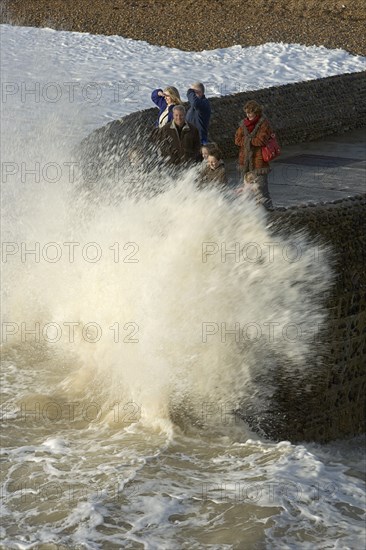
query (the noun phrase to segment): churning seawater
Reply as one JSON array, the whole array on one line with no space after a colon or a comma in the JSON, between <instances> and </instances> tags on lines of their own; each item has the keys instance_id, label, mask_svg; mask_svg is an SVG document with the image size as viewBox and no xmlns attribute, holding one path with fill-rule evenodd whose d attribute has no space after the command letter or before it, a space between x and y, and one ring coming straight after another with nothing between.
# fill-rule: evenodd
<instances>
[{"instance_id":1,"label":"churning seawater","mask_svg":"<svg viewBox=\"0 0 366 550\"><path fill-rule=\"evenodd\" d=\"M213 190L199 191L194 187L194 169L174 179L158 170L146 175L137 167L101 182L93 189L81 182L75 160L64 142L54 137L55 122L33 136L12 132L4 146L2 252L2 547L22 549L190 549L361 548L364 544L362 464L363 438L326 445L274 443L255 433L234 413L248 398L265 407L272 394L271 377L278 365L287 365L288 376L300 377L306 387L314 347L311 334L324 319L322 296L333 280L328 253L299 232L291 239L273 233L264 213L244 198L233 200ZM164 191L146 196L141 190L152 182ZM254 384L258 374L269 383L259 388Z\"/></svg>"}]
</instances>

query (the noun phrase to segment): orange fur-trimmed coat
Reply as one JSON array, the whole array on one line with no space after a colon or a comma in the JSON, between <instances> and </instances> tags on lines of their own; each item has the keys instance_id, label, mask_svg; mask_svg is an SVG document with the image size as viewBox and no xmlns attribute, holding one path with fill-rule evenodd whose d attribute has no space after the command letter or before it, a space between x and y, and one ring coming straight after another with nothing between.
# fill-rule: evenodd
<instances>
[{"instance_id":1,"label":"orange fur-trimmed coat","mask_svg":"<svg viewBox=\"0 0 366 550\"><path fill-rule=\"evenodd\" d=\"M264 115L259 120L251 133L249 133L244 123L237 129L235 136L235 144L240 147L239 156L239 163L243 168L243 173L252 172L259 174L267 174L270 170L269 163L267 163L263 160L262 155L261 147L267 143L273 131L268 120Z\"/></svg>"}]
</instances>

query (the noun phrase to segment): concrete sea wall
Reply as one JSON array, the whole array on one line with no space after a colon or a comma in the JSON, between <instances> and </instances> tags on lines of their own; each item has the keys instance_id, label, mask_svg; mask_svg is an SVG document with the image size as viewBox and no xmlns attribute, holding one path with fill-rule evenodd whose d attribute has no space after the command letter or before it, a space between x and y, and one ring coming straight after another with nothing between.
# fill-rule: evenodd
<instances>
[{"instance_id":1,"label":"concrete sea wall","mask_svg":"<svg viewBox=\"0 0 366 550\"><path fill-rule=\"evenodd\" d=\"M325 441L363 433L365 428L366 360L366 194L335 202L303 207L292 207L282 211L274 211L270 216L276 227L293 234L294 230L305 229L315 242L331 245L334 261L335 281L325 299L327 310L327 321L324 328L314 340L315 351L319 350L321 367L310 368L311 376L306 387L288 379L279 371L272 413L261 418L261 427L266 434L276 439Z\"/></svg>"}]
</instances>

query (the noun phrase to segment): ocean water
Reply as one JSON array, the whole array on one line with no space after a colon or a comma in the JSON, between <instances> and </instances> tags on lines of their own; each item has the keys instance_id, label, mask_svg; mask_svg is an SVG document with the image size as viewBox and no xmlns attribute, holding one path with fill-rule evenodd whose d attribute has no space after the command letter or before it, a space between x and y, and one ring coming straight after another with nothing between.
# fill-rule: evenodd
<instances>
[{"instance_id":1,"label":"ocean water","mask_svg":"<svg viewBox=\"0 0 366 550\"><path fill-rule=\"evenodd\" d=\"M194 185L195 169L174 178L158 171L145 175L138 167L98 182L96 192L82 182L67 142L51 139L58 121L48 122L40 133L27 140L17 129L3 147L7 171L2 193L2 475L2 547L18 549L230 549L321 548L356 549L364 547L363 438L328 444L274 442L253 431L234 413L248 399L264 409L273 392L270 377L279 365L285 364L288 377L300 378L305 388L314 367L313 330L324 321L323 295L332 280L331 255L300 232L290 238L274 234L265 213L245 198L226 197L214 190L198 191ZM141 190L152 183L162 189L161 193L146 196ZM256 385L257 376L269 382Z\"/></svg>"},{"instance_id":2,"label":"ocean water","mask_svg":"<svg viewBox=\"0 0 366 550\"><path fill-rule=\"evenodd\" d=\"M105 177L93 189L94 178L83 184L73 147L95 127L148 104L151 88L162 84L167 74L183 89L194 77L209 80L212 96L297 80L299 65L304 79L362 69L365 61L342 52L292 45L261 46L248 52L239 47L192 54L174 50L172 55L158 56L156 47L120 38L5 26L1 28L3 92L1 107L2 209L1 486L1 548L46 550L125 549L358 549L364 547L364 437L324 445L271 441L252 431L235 412L249 402L266 411L274 390L272 381L278 367L285 365L287 378L303 383L306 408L306 388L314 368L322 369L312 342L324 319L324 293L332 283L332 253L300 233L285 237L274 233L265 215L248 200L222 196L214 190L196 191L194 170L173 178L155 169L146 175L139 166ZM270 62L257 81L236 79L264 52ZM114 150L111 165L121 153ZM158 187L160 194L144 192Z\"/></svg>"}]
</instances>

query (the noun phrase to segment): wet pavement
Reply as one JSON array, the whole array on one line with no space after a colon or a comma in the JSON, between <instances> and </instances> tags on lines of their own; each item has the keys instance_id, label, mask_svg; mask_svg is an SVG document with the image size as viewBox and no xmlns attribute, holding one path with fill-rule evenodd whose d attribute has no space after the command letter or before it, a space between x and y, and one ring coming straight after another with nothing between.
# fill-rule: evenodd
<instances>
[{"instance_id":1,"label":"wet pavement","mask_svg":"<svg viewBox=\"0 0 366 550\"><path fill-rule=\"evenodd\" d=\"M328 137L319 141L284 146L280 157L271 163L272 170L269 176L269 188L274 206L290 206L298 204L328 202L366 192L366 127L340 135ZM228 159L225 163L229 181L231 185L238 185L241 181L241 177L238 171L236 159Z\"/></svg>"}]
</instances>

